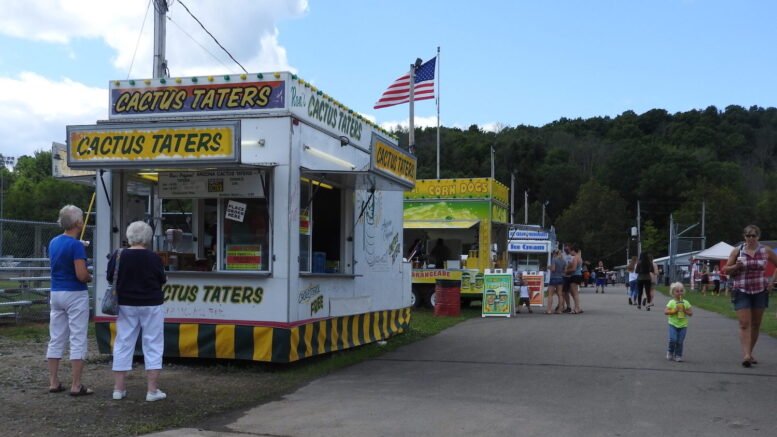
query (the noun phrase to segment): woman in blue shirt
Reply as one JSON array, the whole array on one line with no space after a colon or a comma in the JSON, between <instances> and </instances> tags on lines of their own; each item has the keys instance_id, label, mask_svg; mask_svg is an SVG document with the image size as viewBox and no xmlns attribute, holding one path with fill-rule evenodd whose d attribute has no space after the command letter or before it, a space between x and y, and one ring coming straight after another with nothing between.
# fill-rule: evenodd
<instances>
[{"instance_id":1,"label":"woman in blue shirt","mask_svg":"<svg viewBox=\"0 0 777 437\"><path fill-rule=\"evenodd\" d=\"M92 395L93 391L81 383L82 370L87 353L87 334L89 319L89 299L87 283L93 279L86 267L86 252L79 236L84 225L83 210L73 205L67 205L60 210L58 222L64 230L63 234L54 237L49 244L49 253L51 272L50 315L50 340L47 352L50 383L49 391L53 393L65 391L58 377L58 368L66 345L69 340L72 377L70 392L72 396Z\"/></svg>"}]
</instances>

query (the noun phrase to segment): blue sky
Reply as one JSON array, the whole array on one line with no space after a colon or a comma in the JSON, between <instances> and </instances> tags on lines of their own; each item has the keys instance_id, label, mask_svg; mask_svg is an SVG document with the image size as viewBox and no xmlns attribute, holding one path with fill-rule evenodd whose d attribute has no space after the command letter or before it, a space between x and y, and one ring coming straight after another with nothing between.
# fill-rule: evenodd
<instances>
[{"instance_id":1,"label":"blue sky","mask_svg":"<svg viewBox=\"0 0 777 437\"><path fill-rule=\"evenodd\" d=\"M628 109L640 113L659 107L672 113L715 106L776 106L777 98L774 84L777 2L766 0L632 0L463 1L349 0L183 0L187 6L250 72L293 71L356 111L387 127L407 125L408 105L372 110L376 98L418 57L428 60L441 48L439 84L441 125L466 128L475 123L483 129L522 124L540 126L563 117L617 116ZM64 141L65 125L88 124L107 118L108 80L151 77L153 19L146 0L5 0L0 18L0 153L16 157L49 148L52 141ZM168 16L167 56L172 77L241 72L175 1ZM434 101L416 103L416 125L436 125Z\"/></svg>"}]
</instances>

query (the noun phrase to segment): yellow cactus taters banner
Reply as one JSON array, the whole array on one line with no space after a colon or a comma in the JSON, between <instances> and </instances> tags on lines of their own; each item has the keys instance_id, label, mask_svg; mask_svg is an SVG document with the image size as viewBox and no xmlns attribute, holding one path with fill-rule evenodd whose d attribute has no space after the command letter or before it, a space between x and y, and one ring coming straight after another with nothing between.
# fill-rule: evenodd
<instances>
[{"instance_id":1,"label":"yellow cactus taters banner","mask_svg":"<svg viewBox=\"0 0 777 437\"><path fill-rule=\"evenodd\" d=\"M185 163L193 160L224 163L238 161L239 122L214 123L199 123L153 125L103 126L88 126L68 127L68 166L73 167L114 167L124 165L148 164L162 161L168 164L177 162Z\"/></svg>"},{"instance_id":2,"label":"yellow cactus taters banner","mask_svg":"<svg viewBox=\"0 0 777 437\"><path fill-rule=\"evenodd\" d=\"M372 142L373 164L374 169L407 185L412 187L416 179L416 160L413 156L377 138Z\"/></svg>"}]
</instances>

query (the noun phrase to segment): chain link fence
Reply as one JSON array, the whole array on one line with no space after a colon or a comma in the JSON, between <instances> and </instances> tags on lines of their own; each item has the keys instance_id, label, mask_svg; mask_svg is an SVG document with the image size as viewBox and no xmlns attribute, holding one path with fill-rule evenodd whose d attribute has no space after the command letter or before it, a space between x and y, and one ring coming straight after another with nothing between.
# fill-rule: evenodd
<instances>
[{"instance_id":1,"label":"chain link fence","mask_svg":"<svg viewBox=\"0 0 777 437\"><path fill-rule=\"evenodd\" d=\"M0 321L47 321L49 316L50 268L48 257L48 244L51 239L63 232L58 223L4 219L0 219ZM82 240L92 241L94 226L87 226ZM94 245L90 244L86 249L88 259L87 264L91 266ZM90 283L90 298L93 303L94 293Z\"/></svg>"}]
</instances>

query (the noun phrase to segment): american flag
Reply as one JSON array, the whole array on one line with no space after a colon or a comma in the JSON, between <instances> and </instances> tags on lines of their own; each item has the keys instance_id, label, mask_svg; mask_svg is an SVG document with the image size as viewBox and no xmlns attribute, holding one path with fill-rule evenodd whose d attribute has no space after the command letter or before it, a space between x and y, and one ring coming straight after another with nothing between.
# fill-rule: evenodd
<instances>
[{"instance_id":1,"label":"american flag","mask_svg":"<svg viewBox=\"0 0 777 437\"><path fill-rule=\"evenodd\" d=\"M435 97L434 92L434 85L436 57L434 57L417 68L415 74L414 101L432 99ZM378 109L409 102L410 96L410 78L409 73L402 76L389 86L376 103L373 109Z\"/></svg>"}]
</instances>

